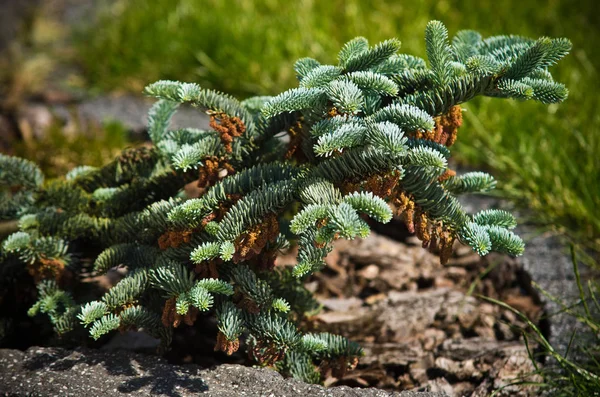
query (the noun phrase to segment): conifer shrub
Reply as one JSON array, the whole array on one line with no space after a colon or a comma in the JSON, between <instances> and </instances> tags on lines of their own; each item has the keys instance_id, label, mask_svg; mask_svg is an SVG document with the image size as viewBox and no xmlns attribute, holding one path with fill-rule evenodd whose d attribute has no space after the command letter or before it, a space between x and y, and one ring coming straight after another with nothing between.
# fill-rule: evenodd
<instances>
[{"instance_id":1,"label":"conifer shrub","mask_svg":"<svg viewBox=\"0 0 600 397\"><path fill-rule=\"evenodd\" d=\"M447 167L451 149L462 121L460 104L480 95L555 103L565 100L568 89L553 80L547 69L567 54L572 45L565 39L496 36L484 39L475 31L461 31L449 42L447 30L440 21L429 22L425 35L428 61L399 52L400 41L391 39L372 46L361 36L347 43L340 51L337 65L322 65L312 58L302 58L294 64L300 86L273 97L253 97L242 101L188 82L159 81L146 87L145 94L159 99L149 111L148 133L153 146L124 150L118 158L101 168L80 166L61 178L47 181L34 163L0 154L1 218L18 220L19 230L3 239L0 263L1 305L10 305L23 280L32 279L37 286L37 300L29 310L30 316L45 315L57 334L64 337L84 327L94 340L117 330L142 330L161 340L162 350L169 348L174 328L201 325L212 315L216 320L215 349L232 355L244 340L249 356L260 364L274 366L285 374L318 383L322 372L330 369L336 377L355 366L362 353L359 345L335 334L305 332L301 325L306 315L318 309L318 304L302 284L306 277L322 268L333 241L367 236L370 222L386 223L395 215L445 264L457 239L482 256L492 251L518 256L524 251L523 241L511 231L517 222L506 210L488 210L468 215L455 197L460 194L486 192L494 188L495 180L483 171L458 175ZM169 121L181 103L195 106L210 114L210 131L190 128L169 131ZM89 297L79 282L85 272L100 275L117 266L126 269L126 276L101 296ZM295 266L274 266L276 255L292 244L299 247ZM200 188L200 197L190 198L183 193L184 186L192 182Z\"/></svg>"}]
</instances>

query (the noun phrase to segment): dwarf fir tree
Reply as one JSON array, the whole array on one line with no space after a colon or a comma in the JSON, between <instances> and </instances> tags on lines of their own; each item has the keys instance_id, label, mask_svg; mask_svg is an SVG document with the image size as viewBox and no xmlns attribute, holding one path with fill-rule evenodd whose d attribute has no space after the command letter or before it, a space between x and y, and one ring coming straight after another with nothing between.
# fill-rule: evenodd
<instances>
[{"instance_id":1,"label":"dwarf fir tree","mask_svg":"<svg viewBox=\"0 0 600 397\"><path fill-rule=\"evenodd\" d=\"M242 101L188 82L160 81L148 86L144 93L159 99L150 111L148 127L152 148L127 149L116 159L102 168L78 167L61 179L46 181L34 163L0 155L0 179L3 184L0 218L19 218L19 231L4 239L0 267L1 282L7 284L21 273L28 272L38 284L39 298L29 314L45 313L60 335L83 325L95 340L115 330L141 329L169 344L173 328L193 325L202 313L215 313L218 327L215 349L233 354L244 337L250 356L260 363L274 365L283 372L316 383L320 378L316 364L340 374L356 365L361 347L337 335L305 333L298 327L305 314L319 308L301 280L322 268L334 239L365 237L370 231L368 220L386 223L395 215L446 263L457 239L481 255L494 251L516 256L523 252L524 242L510 230L517 224L510 213L493 209L470 215L460 205L455 195L492 190L496 181L482 171L458 175L448 167L450 151L462 121L460 104L479 95L556 103L566 99L568 89L553 80L548 70L572 48L567 39L530 39L518 36L496 36L484 39L475 31L461 31L449 42L446 28L438 21L429 22L425 36L428 61L399 52L400 41L393 39L371 46L362 36L347 43L339 53L337 65L323 65L311 58L299 59L294 66L300 86L273 97L254 97ZM86 260L91 260L96 275L118 266L126 267L128 275L97 300L77 303L70 293ZM205 110L211 119L209 131L190 128L169 131L169 121L181 103ZM292 267L274 267L275 256L291 244L298 245L298 263ZM202 190L200 197L187 199L182 188L194 181Z\"/></svg>"}]
</instances>

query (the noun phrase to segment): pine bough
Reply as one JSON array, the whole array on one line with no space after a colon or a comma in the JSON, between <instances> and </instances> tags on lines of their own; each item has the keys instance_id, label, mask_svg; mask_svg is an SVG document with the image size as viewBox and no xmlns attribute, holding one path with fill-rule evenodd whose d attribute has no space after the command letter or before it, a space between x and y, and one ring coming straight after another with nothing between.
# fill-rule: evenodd
<instances>
[{"instance_id":1,"label":"pine bough","mask_svg":"<svg viewBox=\"0 0 600 397\"><path fill-rule=\"evenodd\" d=\"M27 161L0 154L0 218L19 219L19 231L3 240L0 267L1 284L11 283L20 272L28 272L38 284L39 299L29 314L46 313L58 334L67 334L77 327L86 327L95 340L115 330L141 329L169 344L174 326L192 325L213 312L219 328L215 349L233 354L244 337L250 356L260 363L277 367L283 373L318 383L325 368L338 376L355 365L362 349L343 337L324 333L302 333L298 327L303 317L319 307L301 280L322 268L334 239L364 237L369 233L368 219L384 223L396 216L446 263L456 238L481 255L494 251L516 256L523 252L524 242L510 230L516 225L512 214L495 209L468 215L456 199L457 194L487 192L496 186L493 177L480 171L459 175L448 168L449 148L455 141L462 121L460 104L479 95L554 103L565 100L568 89L553 80L548 70L572 48L569 40L544 38L534 40L517 36L496 36L484 39L475 31L460 31L449 43L447 30L440 21L429 22L425 36L429 68L423 59L399 53L400 41L388 40L371 47L362 36L347 43L340 52L338 65L322 65L311 57L298 60L294 66L300 86L273 97L255 97L242 101L188 82L159 81L146 87L145 94L159 99L149 112L149 134L154 147L127 150L104 168L78 167L61 179L46 182L38 167ZM69 292L87 260L97 275L117 266L127 267L128 275L97 300L78 304ZM211 116L211 130L186 129L168 130L170 119L182 102L203 109ZM274 257L291 242L298 243L298 263L293 267L274 267ZM195 180L202 191L198 198L186 199L181 188Z\"/></svg>"}]
</instances>

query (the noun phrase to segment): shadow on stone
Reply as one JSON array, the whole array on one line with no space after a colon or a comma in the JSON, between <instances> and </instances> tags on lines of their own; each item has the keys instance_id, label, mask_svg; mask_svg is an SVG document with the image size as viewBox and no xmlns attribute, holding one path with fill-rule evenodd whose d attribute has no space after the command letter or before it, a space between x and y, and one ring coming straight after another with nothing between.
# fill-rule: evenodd
<instances>
[{"instance_id":1,"label":"shadow on stone","mask_svg":"<svg viewBox=\"0 0 600 397\"><path fill-rule=\"evenodd\" d=\"M80 349L73 351L56 348L31 348L24 353L8 350L0 351L0 384L9 389L4 391L0 386L0 392L11 390L10 383L17 382L22 383L23 379L29 379L28 385L34 387L29 393L41 393L45 395L57 395L53 387L80 392L89 388L96 391L94 395L100 390L111 395L111 390L126 394L141 395L154 394L177 397L208 391L208 386L201 377L196 366L183 367L170 365L158 357L107 351ZM22 362L11 357L22 355ZM10 362L19 364L4 365ZM40 385L39 391L35 385Z\"/></svg>"},{"instance_id":2,"label":"shadow on stone","mask_svg":"<svg viewBox=\"0 0 600 397\"><path fill-rule=\"evenodd\" d=\"M201 393L206 396L223 397L242 395L249 397L257 396L318 397L344 397L348 396L363 397L445 397L445 393L415 392L390 392L372 388L356 389L345 386L327 388L317 385L306 384L294 379L286 379L276 372L265 368L255 368L226 364L206 370L195 364L183 365L170 364L160 357L138 354L126 351L117 351L82 349L71 351L59 348L32 347L26 351L0 349L0 395L22 396L65 396L69 395L102 397L107 396L138 396L159 395L173 397L195 396Z\"/></svg>"}]
</instances>

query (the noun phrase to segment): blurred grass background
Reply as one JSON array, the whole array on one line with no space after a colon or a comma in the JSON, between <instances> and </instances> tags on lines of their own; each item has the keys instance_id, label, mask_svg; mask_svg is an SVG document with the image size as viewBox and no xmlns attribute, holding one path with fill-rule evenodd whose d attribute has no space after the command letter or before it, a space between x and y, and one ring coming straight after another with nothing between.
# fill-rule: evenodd
<instances>
[{"instance_id":1,"label":"blurred grass background","mask_svg":"<svg viewBox=\"0 0 600 397\"><path fill-rule=\"evenodd\" d=\"M461 29L476 29L485 36L508 33L530 36L568 37L573 43L573 53L554 67L553 74L570 89L570 97L564 104L548 106L542 104L480 98L466 105L465 126L461 131L457 151L459 160L475 167L488 166L499 179L502 193L535 210L534 219L599 245L600 228L600 118L598 97L600 53L597 49L600 20L593 1L552 0L543 2L511 0L489 3L472 0L381 1L373 2L365 0L295 1L263 0L254 1L196 0L129 0L116 2L101 12L97 20L78 33L77 57L89 85L101 90L123 90L140 92L145 84L160 79L173 79L198 82L203 86L240 96L276 94L296 85L292 64L299 57L310 56L324 63L336 62L335 56L344 42L358 35L366 36L372 43L396 36L403 42L403 52L425 56L424 29L429 20L438 19L444 22L452 35Z\"/></svg>"},{"instance_id":2,"label":"blurred grass background","mask_svg":"<svg viewBox=\"0 0 600 397\"><path fill-rule=\"evenodd\" d=\"M128 132L118 121L108 121L99 126L76 126L78 133L66 134L64 126L54 120L45 133L43 137L35 139L24 139L14 145L14 155L34 161L43 171L46 176L52 178L61 177L74 168L81 165L102 166L119 155L126 146L131 145L133 141L129 137Z\"/></svg>"}]
</instances>

